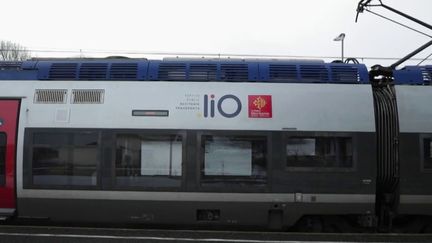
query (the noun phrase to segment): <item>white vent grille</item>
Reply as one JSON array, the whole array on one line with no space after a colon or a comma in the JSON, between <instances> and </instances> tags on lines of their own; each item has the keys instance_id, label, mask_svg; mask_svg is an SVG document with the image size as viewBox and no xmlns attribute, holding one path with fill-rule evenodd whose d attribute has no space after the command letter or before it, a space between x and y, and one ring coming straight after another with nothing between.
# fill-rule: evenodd
<instances>
[{"instance_id":1,"label":"white vent grille","mask_svg":"<svg viewBox=\"0 0 432 243\"><path fill-rule=\"evenodd\" d=\"M422 72L422 75L424 84L429 85L432 83L432 68L421 68Z\"/></svg>"},{"instance_id":2,"label":"white vent grille","mask_svg":"<svg viewBox=\"0 0 432 243\"><path fill-rule=\"evenodd\" d=\"M66 103L67 94L67 90L65 89L38 89L35 91L34 102L34 103L45 104L62 104Z\"/></svg>"},{"instance_id":3,"label":"white vent grille","mask_svg":"<svg viewBox=\"0 0 432 243\"><path fill-rule=\"evenodd\" d=\"M72 98L71 103L74 104L102 104L104 101L104 90L100 89L75 89L73 90L72 91Z\"/></svg>"}]
</instances>

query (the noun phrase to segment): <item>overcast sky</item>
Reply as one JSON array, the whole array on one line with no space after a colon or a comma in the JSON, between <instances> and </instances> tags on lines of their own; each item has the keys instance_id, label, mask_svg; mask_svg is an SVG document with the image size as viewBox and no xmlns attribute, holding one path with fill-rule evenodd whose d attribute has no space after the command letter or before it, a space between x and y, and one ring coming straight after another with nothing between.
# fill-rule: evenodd
<instances>
[{"instance_id":1,"label":"overcast sky","mask_svg":"<svg viewBox=\"0 0 432 243\"><path fill-rule=\"evenodd\" d=\"M33 56L78 56L81 48L83 56L105 56L111 53L96 53L96 51L124 51L124 55L145 57L150 56L142 53L195 53L306 56L316 57L323 56L340 56L340 43L332 40L342 32L346 33L345 46L346 56L367 57L401 57L430 40L430 38L396 25L366 12L360 15L358 24L354 22L358 0L175 0L76 0L70 1L48 0L2 0L0 20L1 24L0 39L18 42L32 50L49 50L66 51L66 53L33 52ZM387 4L431 24L432 24L432 0L382 0ZM378 8L373 10L401 21L432 35L431 31ZM395 61L363 59L366 64L388 64ZM432 47L416 57L421 58L432 54ZM420 61L410 62L416 64ZM426 64L432 64L430 60Z\"/></svg>"}]
</instances>

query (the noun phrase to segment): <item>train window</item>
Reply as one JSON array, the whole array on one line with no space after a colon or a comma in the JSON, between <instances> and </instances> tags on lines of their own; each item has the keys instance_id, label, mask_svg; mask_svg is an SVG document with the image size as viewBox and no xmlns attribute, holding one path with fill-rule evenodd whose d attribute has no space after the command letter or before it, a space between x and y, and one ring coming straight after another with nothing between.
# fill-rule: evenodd
<instances>
[{"instance_id":1,"label":"train window","mask_svg":"<svg viewBox=\"0 0 432 243\"><path fill-rule=\"evenodd\" d=\"M347 137L291 137L286 140L286 159L288 167L307 167L330 168L353 168L353 158L352 139Z\"/></svg>"},{"instance_id":2,"label":"train window","mask_svg":"<svg viewBox=\"0 0 432 243\"><path fill-rule=\"evenodd\" d=\"M72 132L62 133L41 132L33 134L32 162L32 171L33 185L52 186L97 186L97 167L99 163L99 133L95 132Z\"/></svg>"},{"instance_id":3,"label":"train window","mask_svg":"<svg viewBox=\"0 0 432 243\"><path fill-rule=\"evenodd\" d=\"M120 134L117 136L116 149L116 185L121 186L162 187L171 187L180 186L182 171L183 144L181 135L162 135L128 134Z\"/></svg>"},{"instance_id":4,"label":"train window","mask_svg":"<svg viewBox=\"0 0 432 243\"><path fill-rule=\"evenodd\" d=\"M425 138L423 141L424 151L424 155L423 169L427 170L431 170L432 168L432 138Z\"/></svg>"},{"instance_id":5,"label":"train window","mask_svg":"<svg viewBox=\"0 0 432 243\"><path fill-rule=\"evenodd\" d=\"M255 136L216 136L206 135L202 137L203 157L202 175L204 179L210 179L249 178L265 178L266 174L267 154L267 145L265 137Z\"/></svg>"},{"instance_id":6,"label":"train window","mask_svg":"<svg viewBox=\"0 0 432 243\"><path fill-rule=\"evenodd\" d=\"M6 169L6 134L4 133L0 133L0 186L4 186L5 185Z\"/></svg>"}]
</instances>

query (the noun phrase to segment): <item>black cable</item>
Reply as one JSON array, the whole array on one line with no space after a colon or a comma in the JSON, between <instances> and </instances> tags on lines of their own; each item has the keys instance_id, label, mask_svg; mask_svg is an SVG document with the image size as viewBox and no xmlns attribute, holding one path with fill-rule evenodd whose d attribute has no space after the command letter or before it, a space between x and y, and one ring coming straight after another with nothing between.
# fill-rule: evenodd
<instances>
[{"instance_id":1,"label":"black cable","mask_svg":"<svg viewBox=\"0 0 432 243\"><path fill-rule=\"evenodd\" d=\"M349 64L351 62L354 64L360 64L360 62L355 58L347 58L344 62L344 63Z\"/></svg>"},{"instance_id":2,"label":"black cable","mask_svg":"<svg viewBox=\"0 0 432 243\"><path fill-rule=\"evenodd\" d=\"M373 14L377 16L385 19L392 22L404 27L421 34L426 36L432 38L432 36L418 30L401 23L384 16L367 9L364 9L368 12Z\"/></svg>"}]
</instances>

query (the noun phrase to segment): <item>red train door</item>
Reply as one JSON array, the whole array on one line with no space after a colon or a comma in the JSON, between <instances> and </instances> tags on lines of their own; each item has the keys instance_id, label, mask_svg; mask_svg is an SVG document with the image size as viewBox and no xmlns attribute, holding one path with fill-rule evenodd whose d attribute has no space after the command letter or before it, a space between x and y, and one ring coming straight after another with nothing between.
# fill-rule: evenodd
<instances>
[{"instance_id":1,"label":"red train door","mask_svg":"<svg viewBox=\"0 0 432 243\"><path fill-rule=\"evenodd\" d=\"M0 218L4 218L11 215L15 212L16 204L15 181L16 142L18 113L20 101L18 100L0 100Z\"/></svg>"}]
</instances>

